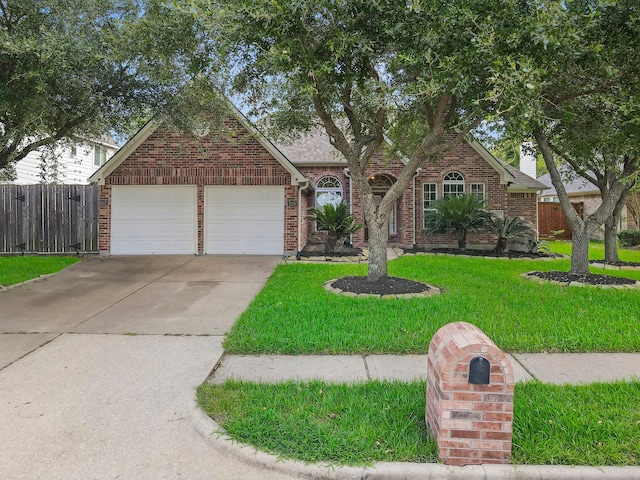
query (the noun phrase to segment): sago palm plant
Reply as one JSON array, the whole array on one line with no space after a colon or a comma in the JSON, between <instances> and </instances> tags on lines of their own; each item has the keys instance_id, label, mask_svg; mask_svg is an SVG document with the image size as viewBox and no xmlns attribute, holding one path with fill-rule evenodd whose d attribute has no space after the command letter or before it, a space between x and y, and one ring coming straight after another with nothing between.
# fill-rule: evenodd
<instances>
[{"instance_id":1,"label":"sago palm plant","mask_svg":"<svg viewBox=\"0 0 640 480\"><path fill-rule=\"evenodd\" d=\"M431 205L432 210L426 212L425 217L425 229L429 234L436 233L451 233L455 234L457 241L459 250L466 250L466 240L468 232L474 232L486 226L492 216L490 213L484 210L484 200L476 194L462 194L461 195L444 197L437 200Z\"/></svg>"},{"instance_id":2,"label":"sago palm plant","mask_svg":"<svg viewBox=\"0 0 640 480\"><path fill-rule=\"evenodd\" d=\"M364 225L356 223L354 216L349 213L347 202L343 201L336 205L328 203L321 207L313 207L309 209L311 214L308 218L316 221L317 228L327 232L327 239L325 245L325 251L329 252L336 251L339 247L339 243L360 229Z\"/></svg>"},{"instance_id":3,"label":"sago palm plant","mask_svg":"<svg viewBox=\"0 0 640 480\"><path fill-rule=\"evenodd\" d=\"M510 219L508 217L500 218L496 216L493 216L488 223L487 228L490 232L497 236L497 243L494 251L499 254L503 253L507 246L509 241L517 239L525 240L533 236L533 227L529 222L519 217L514 217Z\"/></svg>"}]
</instances>

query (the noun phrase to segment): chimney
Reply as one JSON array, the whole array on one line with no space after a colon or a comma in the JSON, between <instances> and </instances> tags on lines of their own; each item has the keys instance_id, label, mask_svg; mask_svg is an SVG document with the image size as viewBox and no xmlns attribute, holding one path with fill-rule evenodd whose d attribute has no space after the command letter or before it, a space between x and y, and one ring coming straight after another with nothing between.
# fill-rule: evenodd
<instances>
[{"instance_id":1,"label":"chimney","mask_svg":"<svg viewBox=\"0 0 640 480\"><path fill-rule=\"evenodd\" d=\"M531 142L524 142L520 147L520 171L533 178L537 178L536 165L536 158L534 154L535 150Z\"/></svg>"}]
</instances>

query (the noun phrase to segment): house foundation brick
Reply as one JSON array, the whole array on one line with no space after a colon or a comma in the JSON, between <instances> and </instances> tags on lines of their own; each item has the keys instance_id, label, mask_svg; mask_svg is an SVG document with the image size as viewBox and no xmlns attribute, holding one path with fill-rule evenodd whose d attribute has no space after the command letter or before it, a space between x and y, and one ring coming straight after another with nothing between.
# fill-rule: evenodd
<instances>
[{"instance_id":1,"label":"house foundation brick","mask_svg":"<svg viewBox=\"0 0 640 480\"><path fill-rule=\"evenodd\" d=\"M437 442L440 458L445 464L460 466L470 464L495 463L509 463L512 446L513 398L514 386L513 369L506 355L477 327L465 322L454 322L443 327L436 332L429 347L427 376L426 407L425 419L430 432ZM469 383L470 361L479 356L489 361L488 384Z\"/></svg>"}]
</instances>

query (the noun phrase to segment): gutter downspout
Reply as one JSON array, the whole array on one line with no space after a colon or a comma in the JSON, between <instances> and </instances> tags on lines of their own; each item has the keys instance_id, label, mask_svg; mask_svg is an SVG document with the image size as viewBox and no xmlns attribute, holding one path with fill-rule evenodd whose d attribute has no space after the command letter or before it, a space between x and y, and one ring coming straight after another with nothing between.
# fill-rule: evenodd
<instances>
[{"instance_id":1,"label":"gutter downspout","mask_svg":"<svg viewBox=\"0 0 640 480\"><path fill-rule=\"evenodd\" d=\"M349 171L348 167L343 170L344 174L349 180L349 214L353 216L352 197L353 193L352 182L352 178ZM351 234L349 239L349 243L352 248L353 246L353 235Z\"/></svg>"},{"instance_id":2,"label":"gutter downspout","mask_svg":"<svg viewBox=\"0 0 640 480\"><path fill-rule=\"evenodd\" d=\"M311 183L307 180L299 184L298 199L298 224L297 247L296 260L300 260L301 256L301 238L302 218L301 203L302 191L308 189Z\"/></svg>"},{"instance_id":3,"label":"gutter downspout","mask_svg":"<svg viewBox=\"0 0 640 480\"><path fill-rule=\"evenodd\" d=\"M416 169L416 171L413 177L412 188L413 192L413 214L412 212L413 219L412 242L412 246L415 251L417 249L416 240L416 180L418 176L421 172L422 168L421 167Z\"/></svg>"}]
</instances>

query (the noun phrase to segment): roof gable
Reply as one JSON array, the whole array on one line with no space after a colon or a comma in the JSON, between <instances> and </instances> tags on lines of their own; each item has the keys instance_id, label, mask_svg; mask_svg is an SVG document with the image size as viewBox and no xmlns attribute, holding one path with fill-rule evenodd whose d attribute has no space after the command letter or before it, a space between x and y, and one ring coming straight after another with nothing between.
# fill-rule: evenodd
<instances>
[{"instance_id":1,"label":"roof gable","mask_svg":"<svg viewBox=\"0 0 640 480\"><path fill-rule=\"evenodd\" d=\"M143 126L136 134L131 137L127 143L114 154L114 156L103 165L88 179L90 183L104 184L105 179L128 158L161 126L162 122L152 119ZM231 116L236 120L291 174L291 184L296 185L307 181L305 177L281 151L271 142L263 136L237 108L227 101Z\"/></svg>"}]
</instances>

